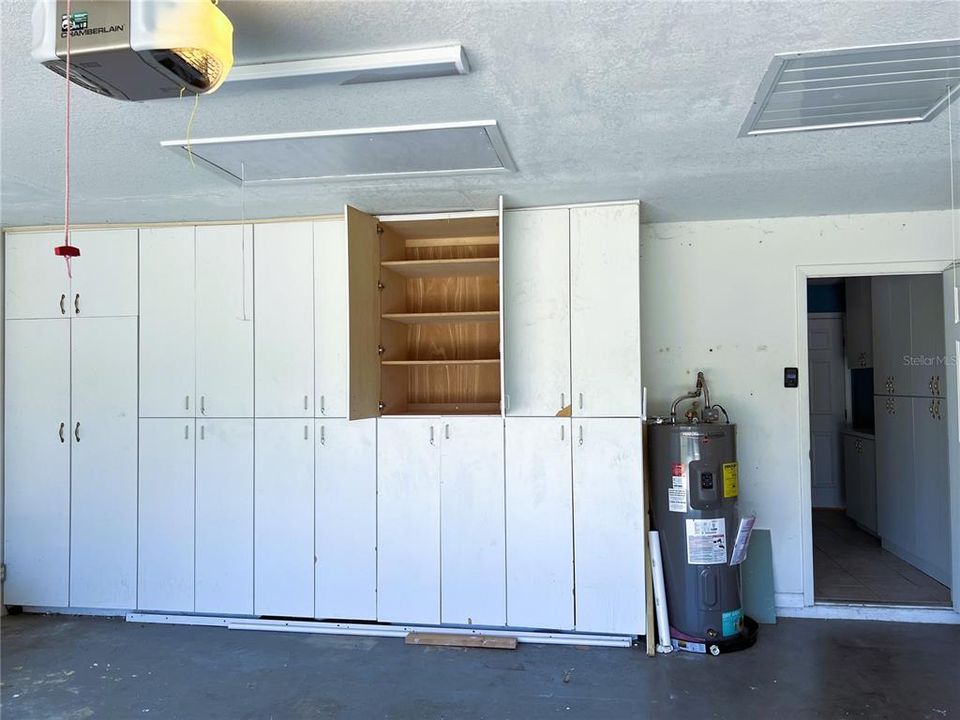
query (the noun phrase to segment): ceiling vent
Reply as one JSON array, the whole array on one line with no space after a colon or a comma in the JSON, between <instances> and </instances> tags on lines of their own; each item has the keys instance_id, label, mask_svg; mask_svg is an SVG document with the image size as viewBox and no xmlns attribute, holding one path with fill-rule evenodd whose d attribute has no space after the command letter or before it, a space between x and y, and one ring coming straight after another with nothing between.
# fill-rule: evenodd
<instances>
[{"instance_id":1,"label":"ceiling vent","mask_svg":"<svg viewBox=\"0 0 960 720\"><path fill-rule=\"evenodd\" d=\"M184 154L233 181L250 185L317 180L373 179L430 175L447 175L513 171L514 167L495 120L275 134L165 141L160 144Z\"/></svg>"},{"instance_id":2,"label":"ceiling vent","mask_svg":"<svg viewBox=\"0 0 960 720\"><path fill-rule=\"evenodd\" d=\"M777 54L773 59L762 81L751 109L740 130L739 137L787 132L930 121L946 106L948 96L960 83L960 39L871 46L833 50Z\"/></svg>"}]
</instances>

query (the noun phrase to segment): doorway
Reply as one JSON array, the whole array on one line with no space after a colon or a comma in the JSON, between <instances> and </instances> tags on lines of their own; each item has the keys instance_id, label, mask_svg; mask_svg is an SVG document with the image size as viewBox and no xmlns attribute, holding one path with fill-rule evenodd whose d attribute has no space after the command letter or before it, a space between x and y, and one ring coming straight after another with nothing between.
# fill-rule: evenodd
<instances>
[{"instance_id":1,"label":"doorway","mask_svg":"<svg viewBox=\"0 0 960 720\"><path fill-rule=\"evenodd\" d=\"M951 538L948 415L957 410L946 399L947 373L956 371L945 351L943 282L940 274L820 278L807 280L807 337L809 392L810 488L814 601L820 603L902 605L921 607L951 607Z\"/></svg>"}]
</instances>

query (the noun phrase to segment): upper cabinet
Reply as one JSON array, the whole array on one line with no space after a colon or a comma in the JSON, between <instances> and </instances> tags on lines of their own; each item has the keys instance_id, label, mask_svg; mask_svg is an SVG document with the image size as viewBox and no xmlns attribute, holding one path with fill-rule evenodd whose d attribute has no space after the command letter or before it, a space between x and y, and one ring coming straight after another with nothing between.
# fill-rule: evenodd
<instances>
[{"instance_id":1,"label":"upper cabinet","mask_svg":"<svg viewBox=\"0 0 960 720\"><path fill-rule=\"evenodd\" d=\"M198 397L196 408L198 417L253 417L253 228L247 224L221 226L198 226L196 232L196 389Z\"/></svg>"},{"instance_id":2,"label":"upper cabinet","mask_svg":"<svg viewBox=\"0 0 960 720\"><path fill-rule=\"evenodd\" d=\"M846 278L845 286L846 308L845 318L846 352L847 367L851 369L873 368L873 322L871 292L871 279L867 277Z\"/></svg>"},{"instance_id":3,"label":"upper cabinet","mask_svg":"<svg viewBox=\"0 0 960 720\"><path fill-rule=\"evenodd\" d=\"M347 243L343 221L319 221L314 224L315 368L315 417L345 418L347 414L347 352L348 330Z\"/></svg>"},{"instance_id":4,"label":"upper cabinet","mask_svg":"<svg viewBox=\"0 0 960 720\"><path fill-rule=\"evenodd\" d=\"M63 244L63 232L26 233L11 233L6 235L6 291L5 310L7 319L24 319L123 316L136 316L138 310L137 285L138 229L88 230L71 232L71 243L81 248L81 256L71 260L72 279L68 276L64 259L54 254L54 247Z\"/></svg>"},{"instance_id":5,"label":"upper cabinet","mask_svg":"<svg viewBox=\"0 0 960 720\"><path fill-rule=\"evenodd\" d=\"M927 397L945 397L946 374L954 369L944 363L945 349L943 289L941 276L929 274L910 276L911 326L911 349L909 373L909 392L904 394Z\"/></svg>"},{"instance_id":6,"label":"upper cabinet","mask_svg":"<svg viewBox=\"0 0 960 720\"><path fill-rule=\"evenodd\" d=\"M348 248L349 326L349 419L408 414L501 414L500 344L500 252L498 211L376 218L347 207L345 211Z\"/></svg>"},{"instance_id":7,"label":"upper cabinet","mask_svg":"<svg viewBox=\"0 0 960 720\"><path fill-rule=\"evenodd\" d=\"M255 292L255 400L257 417L312 417L314 392L314 254L313 221L257 224L254 231L255 255L254 262Z\"/></svg>"},{"instance_id":8,"label":"upper cabinet","mask_svg":"<svg viewBox=\"0 0 960 720\"><path fill-rule=\"evenodd\" d=\"M641 412L639 274L639 204L571 208L570 213L570 296L571 354L573 415L589 417L638 417Z\"/></svg>"},{"instance_id":9,"label":"upper cabinet","mask_svg":"<svg viewBox=\"0 0 960 720\"><path fill-rule=\"evenodd\" d=\"M569 209L554 209L511 211L504 214L503 223L504 373L506 414L512 416L553 416L571 403L570 330L570 256Z\"/></svg>"}]
</instances>

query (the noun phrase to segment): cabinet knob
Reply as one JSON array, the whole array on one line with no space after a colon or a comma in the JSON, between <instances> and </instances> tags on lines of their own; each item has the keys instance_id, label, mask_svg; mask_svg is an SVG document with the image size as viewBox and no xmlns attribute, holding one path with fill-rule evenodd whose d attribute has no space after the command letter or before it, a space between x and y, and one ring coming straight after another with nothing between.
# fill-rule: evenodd
<instances>
[{"instance_id":1,"label":"cabinet knob","mask_svg":"<svg viewBox=\"0 0 960 720\"><path fill-rule=\"evenodd\" d=\"M435 445L435 430L433 426L431 424L430 428L429 439L430 445Z\"/></svg>"},{"instance_id":2,"label":"cabinet knob","mask_svg":"<svg viewBox=\"0 0 960 720\"><path fill-rule=\"evenodd\" d=\"M449 440L450 438L450 427L449 423L445 423L445 439Z\"/></svg>"},{"instance_id":3,"label":"cabinet knob","mask_svg":"<svg viewBox=\"0 0 960 720\"><path fill-rule=\"evenodd\" d=\"M65 315L65 302L66 296L65 294L61 294L59 303L60 309L62 315Z\"/></svg>"},{"instance_id":4,"label":"cabinet knob","mask_svg":"<svg viewBox=\"0 0 960 720\"><path fill-rule=\"evenodd\" d=\"M202 415L205 415L205 396L201 394L200 403L200 411Z\"/></svg>"},{"instance_id":5,"label":"cabinet knob","mask_svg":"<svg viewBox=\"0 0 960 720\"><path fill-rule=\"evenodd\" d=\"M583 427L581 424L579 427L579 432L578 443L581 447L582 446L584 442L583 431Z\"/></svg>"},{"instance_id":6,"label":"cabinet knob","mask_svg":"<svg viewBox=\"0 0 960 720\"><path fill-rule=\"evenodd\" d=\"M80 294L76 293L74 303L75 311L76 315L80 313Z\"/></svg>"},{"instance_id":7,"label":"cabinet knob","mask_svg":"<svg viewBox=\"0 0 960 720\"><path fill-rule=\"evenodd\" d=\"M583 408L583 394L581 391L579 394L579 409L582 410Z\"/></svg>"},{"instance_id":8,"label":"cabinet knob","mask_svg":"<svg viewBox=\"0 0 960 720\"><path fill-rule=\"evenodd\" d=\"M325 445L325 426L321 424L320 428L320 432L319 441L321 445Z\"/></svg>"},{"instance_id":9,"label":"cabinet knob","mask_svg":"<svg viewBox=\"0 0 960 720\"><path fill-rule=\"evenodd\" d=\"M65 433L64 435L65 427L65 423L61 422L59 426L59 439L61 443L65 443Z\"/></svg>"},{"instance_id":10,"label":"cabinet knob","mask_svg":"<svg viewBox=\"0 0 960 720\"><path fill-rule=\"evenodd\" d=\"M320 401L319 406L321 415L325 415L325 396L321 394L320 397Z\"/></svg>"},{"instance_id":11,"label":"cabinet knob","mask_svg":"<svg viewBox=\"0 0 960 720\"><path fill-rule=\"evenodd\" d=\"M80 426L80 422L78 421L75 426L74 434L76 442L80 442L80 432L79 434Z\"/></svg>"}]
</instances>

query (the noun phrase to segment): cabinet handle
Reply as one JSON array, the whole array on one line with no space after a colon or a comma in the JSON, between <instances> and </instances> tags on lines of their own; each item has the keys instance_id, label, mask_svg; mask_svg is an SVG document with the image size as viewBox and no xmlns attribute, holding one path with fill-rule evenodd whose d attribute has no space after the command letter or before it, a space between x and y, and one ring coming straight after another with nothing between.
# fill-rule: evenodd
<instances>
[{"instance_id":1,"label":"cabinet handle","mask_svg":"<svg viewBox=\"0 0 960 720\"><path fill-rule=\"evenodd\" d=\"M445 439L449 440L450 438L450 427L448 422L446 425L445 423Z\"/></svg>"},{"instance_id":2,"label":"cabinet handle","mask_svg":"<svg viewBox=\"0 0 960 720\"><path fill-rule=\"evenodd\" d=\"M321 415L325 415L325 396L321 394L320 399L320 411Z\"/></svg>"},{"instance_id":3,"label":"cabinet handle","mask_svg":"<svg viewBox=\"0 0 960 720\"><path fill-rule=\"evenodd\" d=\"M434 428L431 424L430 429L430 439L429 441L431 445L435 445L434 432Z\"/></svg>"},{"instance_id":4,"label":"cabinet handle","mask_svg":"<svg viewBox=\"0 0 960 720\"><path fill-rule=\"evenodd\" d=\"M200 410L202 415L205 415L205 396L201 394L200 403Z\"/></svg>"},{"instance_id":5,"label":"cabinet handle","mask_svg":"<svg viewBox=\"0 0 960 720\"><path fill-rule=\"evenodd\" d=\"M75 313L78 314L80 313L80 308L79 304L80 300L80 294L76 292L74 304L75 309Z\"/></svg>"},{"instance_id":6,"label":"cabinet handle","mask_svg":"<svg viewBox=\"0 0 960 720\"><path fill-rule=\"evenodd\" d=\"M308 395L304 395L303 405L303 409L306 410L308 409Z\"/></svg>"},{"instance_id":7,"label":"cabinet handle","mask_svg":"<svg viewBox=\"0 0 960 720\"><path fill-rule=\"evenodd\" d=\"M579 393L579 409L582 410L583 408L583 392Z\"/></svg>"},{"instance_id":8,"label":"cabinet handle","mask_svg":"<svg viewBox=\"0 0 960 720\"><path fill-rule=\"evenodd\" d=\"M565 439L565 424L561 424L560 429L561 429L561 433L560 433L562 443Z\"/></svg>"},{"instance_id":9,"label":"cabinet handle","mask_svg":"<svg viewBox=\"0 0 960 720\"><path fill-rule=\"evenodd\" d=\"M59 438L61 443L65 443L65 437L64 433L65 429L65 423L61 421L59 428Z\"/></svg>"},{"instance_id":10,"label":"cabinet handle","mask_svg":"<svg viewBox=\"0 0 960 720\"><path fill-rule=\"evenodd\" d=\"M560 409L562 410L565 406L565 394L561 392L560 397Z\"/></svg>"},{"instance_id":11,"label":"cabinet handle","mask_svg":"<svg viewBox=\"0 0 960 720\"><path fill-rule=\"evenodd\" d=\"M203 440L205 439L205 426L201 424L200 429L200 439Z\"/></svg>"},{"instance_id":12,"label":"cabinet handle","mask_svg":"<svg viewBox=\"0 0 960 720\"><path fill-rule=\"evenodd\" d=\"M504 406L505 411L509 411L510 407L510 395L506 393L504 400Z\"/></svg>"},{"instance_id":13,"label":"cabinet handle","mask_svg":"<svg viewBox=\"0 0 960 720\"><path fill-rule=\"evenodd\" d=\"M320 436L319 440L321 445L325 445L325 426L321 425L320 430Z\"/></svg>"},{"instance_id":14,"label":"cabinet handle","mask_svg":"<svg viewBox=\"0 0 960 720\"><path fill-rule=\"evenodd\" d=\"M59 304L62 316L63 315L65 315L65 300L66 296L65 294L61 294Z\"/></svg>"},{"instance_id":15,"label":"cabinet handle","mask_svg":"<svg viewBox=\"0 0 960 720\"><path fill-rule=\"evenodd\" d=\"M185 425L185 432L184 436L185 440L188 440L189 438L189 425Z\"/></svg>"},{"instance_id":16,"label":"cabinet handle","mask_svg":"<svg viewBox=\"0 0 960 720\"><path fill-rule=\"evenodd\" d=\"M584 441L583 434L583 428L581 424L579 427L579 434L578 443L581 447L582 446Z\"/></svg>"},{"instance_id":17,"label":"cabinet handle","mask_svg":"<svg viewBox=\"0 0 960 720\"><path fill-rule=\"evenodd\" d=\"M185 410L189 410L190 409L189 400L189 395L186 395L185 398Z\"/></svg>"},{"instance_id":18,"label":"cabinet handle","mask_svg":"<svg viewBox=\"0 0 960 720\"><path fill-rule=\"evenodd\" d=\"M80 442L80 436L79 432L80 428L80 422L78 421L75 426L74 434L76 442Z\"/></svg>"},{"instance_id":19,"label":"cabinet handle","mask_svg":"<svg viewBox=\"0 0 960 720\"><path fill-rule=\"evenodd\" d=\"M308 440L309 439L308 430L308 425L304 424L304 440Z\"/></svg>"}]
</instances>

